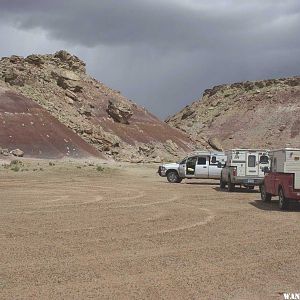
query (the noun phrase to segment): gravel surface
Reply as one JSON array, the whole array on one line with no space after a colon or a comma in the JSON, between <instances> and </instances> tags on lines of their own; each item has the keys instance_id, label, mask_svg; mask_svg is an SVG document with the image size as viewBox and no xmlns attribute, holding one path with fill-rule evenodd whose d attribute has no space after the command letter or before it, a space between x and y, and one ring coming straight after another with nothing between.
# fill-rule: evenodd
<instances>
[{"instance_id":1,"label":"gravel surface","mask_svg":"<svg viewBox=\"0 0 300 300\"><path fill-rule=\"evenodd\" d=\"M115 166L111 169L97 170L95 166L57 165L46 167L46 163L40 170L23 172L0 170L0 299L9 299L160 299L283 299L282 292L300 292L300 246L299 242L300 224L300 205L295 205L287 212L279 211L277 200L267 204L261 203L258 191L248 192L241 190L231 194L220 190L216 181L184 181L180 184L171 184L156 174L156 166Z\"/></svg>"}]
</instances>

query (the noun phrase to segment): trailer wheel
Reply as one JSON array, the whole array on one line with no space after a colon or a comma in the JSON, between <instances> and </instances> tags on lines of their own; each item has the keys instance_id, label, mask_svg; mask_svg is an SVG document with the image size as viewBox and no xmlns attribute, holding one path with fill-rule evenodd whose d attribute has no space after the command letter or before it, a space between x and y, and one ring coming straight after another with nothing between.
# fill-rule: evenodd
<instances>
[{"instance_id":1,"label":"trailer wheel","mask_svg":"<svg viewBox=\"0 0 300 300\"><path fill-rule=\"evenodd\" d=\"M284 210L288 208L288 203L289 205L288 199L285 197L284 192L282 188L280 188L279 191L278 196L279 194L279 208L282 210Z\"/></svg>"},{"instance_id":2,"label":"trailer wheel","mask_svg":"<svg viewBox=\"0 0 300 300\"><path fill-rule=\"evenodd\" d=\"M264 202L270 202L272 197L272 194L266 192L264 184L263 183L260 187L261 196L261 200Z\"/></svg>"},{"instance_id":3,"label":"trailer wheel","mask_svg":"<svg viewBox=\"0 0 300 300\"><path fill-rule=\"evenodd\" d=\"M221 177L220 182L220 188L223 189L226 187L226 182L223 181Z\"/></svg>"},{"instance_id":4,"label":"trailer wheel","mask_svg":"<svg viewBox=\"0 0 300 300\"><path fill-rule=\"evenodd\" d=\"M169 171L167 174L167 180L171 183L180 183L182 180L179 176L177 172L175 171Z\"/></svg>"},{"instance_id":5,"label":"trailer wheel","mask_svg":"<svg viewBox=\"0 0 300 300\"><path fill-rule=\"evenodd\" d=\"M235 183L234 185L231 181L231 179L230 177L228 181L227 188L228 192L234 192L235 190Z\"/></svg>"}]
</instances>

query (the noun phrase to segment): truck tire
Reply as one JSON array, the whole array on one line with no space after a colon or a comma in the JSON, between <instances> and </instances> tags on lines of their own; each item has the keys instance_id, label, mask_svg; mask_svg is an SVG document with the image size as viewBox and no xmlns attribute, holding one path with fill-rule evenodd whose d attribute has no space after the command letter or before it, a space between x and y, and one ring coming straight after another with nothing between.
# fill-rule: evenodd
<instances>
[{"instance_id":1,"label":"truck tire","mask_svg":"<svg viewBox=\"0 0 300 300\"><path fill-rule=\"evenodd\" d=\"M223 181L221 177L220 182L220 188L223 189L226 187L226 182Z\"/></svg>"},{"instance_id":2,"label":"truck tire","mask_svg":"<svg viewBox=\"0 0 300 300\"><path fill-rule=\"evenodd\" d=\"M288 208L288 203L289 205L288 199L285 197L283 189L280 186L279 190L279 194L278 192L279 198L279 208L282 210L284 210Z\"/></svg>"},{"instance_id":3,"label":"truck tire","mask_svg":"<svg viewBox=\"0 0 300 300\"><path fill-rule=\"evenodd\" d=\"M229 178L227 186L227 191L230 192L234 192L235 190L235 183L234 185L231 181L231 178Z\"/></svg>"},{"instance_id":4,"label":"truck tire","mask_svg":"<svg viewBox=\"0 0 300 300\"><path fill-rule=\"evenodd\" d=\"M266 190L264 185L263 183L260 187L261 199L264 202L270 202L272 197L272 194L266 192Z\"/></svg>"},{"instance_id":5,"label":"truck tire","mask_svg":"<svg viewBox=\"0 0 300 300\"><path fill-rule=\"evenodd\" d=\"M180 183L182 180L179 176L177 172L175 171L169 171L167 174L167 180L171 183Z\"/></svg>"}]
</instances>

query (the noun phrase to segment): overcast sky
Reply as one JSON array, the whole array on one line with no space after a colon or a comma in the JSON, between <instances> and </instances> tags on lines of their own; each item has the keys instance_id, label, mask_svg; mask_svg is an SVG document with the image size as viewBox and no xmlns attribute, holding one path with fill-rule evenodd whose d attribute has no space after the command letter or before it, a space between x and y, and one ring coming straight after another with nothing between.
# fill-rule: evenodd
<instances>
[{"instance_id":1,"label":"overcast sky","mask_svg":"<svg viewBox=\"0 0 300 300\"><path fill-rule=\"evenodd\" d=\"M1 37L0 56L8 56L14 54L25 56L32 53L51 53L63 48L77 55L86 62L88 71L91 75L114 89L120 90L123 94L162 118L173 114L202 95L203 90L222 83L300 75L300 0L127 0L0 0L0 33Z\"/></svg>"}]
</instances>

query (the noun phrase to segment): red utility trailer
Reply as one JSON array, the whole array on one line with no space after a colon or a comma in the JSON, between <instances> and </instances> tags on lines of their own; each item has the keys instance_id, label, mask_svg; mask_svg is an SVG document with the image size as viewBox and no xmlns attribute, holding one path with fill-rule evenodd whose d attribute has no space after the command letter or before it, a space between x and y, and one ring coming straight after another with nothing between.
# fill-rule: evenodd
<instances>
[{"instance_id":1,"label":"red utility trailer","mask_svg":"<svg viewBox=\"0 0 300 300\"><path fill-rule=\"evenodd\" d=\"M264 180L260 188L262 201L267 202L271 201L273 196L279 196L279 207L283 210L287 208L290 201L300 201L300 148L284 148L286 149L274 150L269 152L270 154L271 166L270 170L266 170Z\"/></svg>"}]
</instances>

